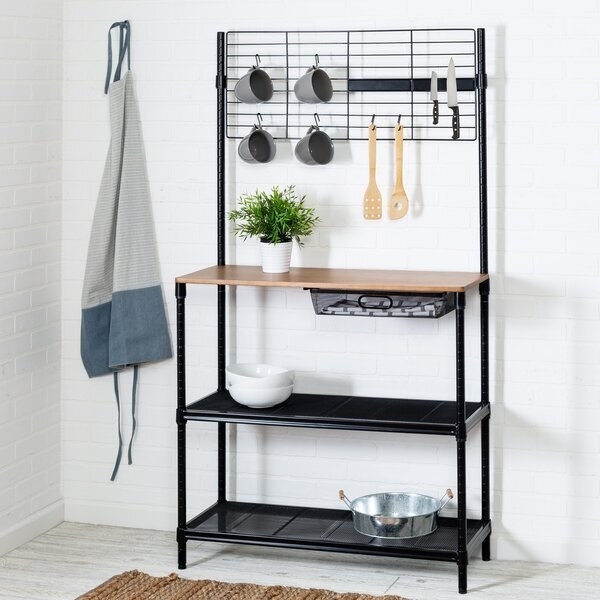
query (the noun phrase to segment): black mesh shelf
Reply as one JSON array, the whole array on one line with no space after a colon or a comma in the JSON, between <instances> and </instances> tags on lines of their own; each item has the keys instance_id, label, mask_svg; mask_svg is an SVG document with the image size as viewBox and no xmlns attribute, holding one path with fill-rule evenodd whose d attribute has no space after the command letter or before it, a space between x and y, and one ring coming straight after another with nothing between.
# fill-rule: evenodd
<instances>
[{"instance_id":1,"label":"black mesh shelf","mask_svg":"<svg viewBox=\"0 0 600 600\"><path fill-rule=\"evenodd\" d=\"M190 521L182 534L188 539L257 544L284 547L297 547L309 549L453 561L457 561L457 520L440 516L438 529L430 535L407 539L379 539L360 534L354 529L351 513L347 510L327 509L237 502L222 502L214 505ZM490 531L490 524L475 519L467 521L467 547L470 555L476 551Z\"/></svg>"},{"instance_id":2,"label":"black mesh shelf","mask_svg":"<svg viewBox=\"0 0 600 600\"><path fill-rule=\"evenodd\" d=\"M294 394L286 401L275 407L264 409L251 409L239 404L233 400L227 391L218 391L186 407L183 414L185 419L192 420L271 425L341 429L449 435L455 435L456 429L457 408L454 401L359 397L342 395ZM468 431L489 414L489 405L482 407L479 403L467 402L465 408Z\"/></svg>"}]
</instances>

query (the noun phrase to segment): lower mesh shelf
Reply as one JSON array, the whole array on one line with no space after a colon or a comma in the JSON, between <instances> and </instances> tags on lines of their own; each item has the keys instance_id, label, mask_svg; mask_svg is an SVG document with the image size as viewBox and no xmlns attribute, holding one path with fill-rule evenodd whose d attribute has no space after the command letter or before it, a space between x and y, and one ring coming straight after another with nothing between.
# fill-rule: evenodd
<instances>
[{"instance_id":1,"label":"lower mesh shelf","mask_svg":"<svg viewBox=\"0 0 600 600\"><path fill-rule=\"evenodd\" d=\"M189 539L209 539L266 545L310 548L395 556L419 557L456 561L458 540L456 519L441 517L436 531L429 535L407 539L383 539L366 536L357 532L354 528L351 513L346 510L324 509L249 503L227 502L217 504L190 521L185 529L185 537ZM467 544L471 546L480 538L483 542L486 526L481 520L469 520L467 527Z\"/></svg>"}]
</instances>

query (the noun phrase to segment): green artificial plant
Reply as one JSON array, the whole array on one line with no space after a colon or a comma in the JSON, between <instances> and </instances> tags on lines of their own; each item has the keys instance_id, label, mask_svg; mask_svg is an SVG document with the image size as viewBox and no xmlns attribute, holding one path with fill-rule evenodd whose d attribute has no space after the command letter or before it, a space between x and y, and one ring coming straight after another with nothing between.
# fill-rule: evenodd
<instances>
[{"instance_id":1,"label":"green artificial plant","mask_svg":"<svg viewBox=\"0 0 600 600\"><path fill-rule=\"evenodd\" d=\"M282 189L275 185L269 192L257 190L254 194L243 194L239 200L239 205L237 209L230 211L228 217L234 224L234 233L245 240L249 237L258 237L265 243L276 244L290 241L294 239L302 246L301 237L310 235L319 220L315 213L315 209L304 205L305 196L298 196L292 184Z\"/></svg>"}]
</instances>

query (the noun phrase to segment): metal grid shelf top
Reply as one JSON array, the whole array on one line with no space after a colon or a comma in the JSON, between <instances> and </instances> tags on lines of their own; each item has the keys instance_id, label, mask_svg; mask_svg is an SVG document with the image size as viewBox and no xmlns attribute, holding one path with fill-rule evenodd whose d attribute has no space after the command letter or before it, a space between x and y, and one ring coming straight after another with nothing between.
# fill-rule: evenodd
<instances>
[{"instance_id":1,"label":"metal grid shelf top","mask_svg":"<svg viewBox=\"0 0 600 600\"><path fill-rule=\"evenodd\" d=\"M314 113L319 115L320 125L333 140L365 140L367 128L374 116L379 139L393 139L394 127L400 116L406 139L443 141L452 139L452 111L445 105L446 71L450 57L455 61L461 119L461 141L474 141L477 137L477 46L475 29L451 29L330 30L280 31L231 31L226 34L226 134L229 139L242 139L257 121L257 112L261 115L264 127L277 139L300 139L314 122ZM315 63L315 54L319 59L319 65L331 77L334 93L330 102L308 105L299 101L294 94L294 82ZM235 83L255 64L256 55L260 56L260 65L272 79L275 92L270 101L258 104L242 104L234 94ZM433 125L430 86L432 70L437 72L440 107L439 124Z\"/></svg>"}]
</instances>

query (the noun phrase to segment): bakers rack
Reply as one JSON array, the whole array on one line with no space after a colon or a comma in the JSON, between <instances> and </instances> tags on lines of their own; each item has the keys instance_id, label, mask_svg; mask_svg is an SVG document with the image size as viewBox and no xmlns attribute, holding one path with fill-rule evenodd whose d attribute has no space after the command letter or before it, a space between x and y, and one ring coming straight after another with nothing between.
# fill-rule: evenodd
<instances>
[{"instance_id":1,"label":"bakers rack","mask_svg":"<svg viewBox=\"0 0 600 600\"><path fill-rule=\"evenodd\" d=\"M187 540L202 540L456 562L459 594L467 592L467 567L470 557L480 550L483 560L490 560L490 495L489 308L485 32L481 29L418 29L373 31L219 32L217 38L217 265L176 278L177 318L178 564L183 570L187 563ZM393 129L400 111L410 140L449 141L452 133L450 111L440 113L440 125L429 124L431 106L427 95L431 70L438 70L438 90L446 89L442 69L451 55L456 61L463 134L458 141L478 141L479 242L480 272L387 271L302 268L277 276L262 274L261 268L226 264L225 139L243 137L253 122L255 111L237 102L233 93L236 79L251 65L256 54L261 55L261 66L270 70L276 87L272 100L260 105L260 112L277 139L301 138L306 121L311 122L316 107L295 102L291 94L294 79L307 68L316 53L334 81L333 101L318 106L321 123L335 140L363 139L360 132L375 115L379 128ZM283 405L258 411L235 404L225 387L226 344L226 286L241 286L306 288L316 293L372 292L393 294L449 296L444 310L455 313L456 335L456 396L454 400L421 400L294 393ZM440 518L437 532L414 539L384 541L364 536L353 529L351 513L344 510L230 501L227 497L227 423L235 423L455 436L456 443L457 489L457 516ZM186 397L186 352L185 301L188 285L215 285L217 289L217 391L188 405ZM187 516L186 426L189 421L217 422L217 472L218 492L216 502L189 520ZM467 292L478 288L480 299L480 397L477 402L466 400L465 371L465 312ZM467 518L466 436L474 427L481 427L481 518Z\"/></svg>"}]
</instances>

